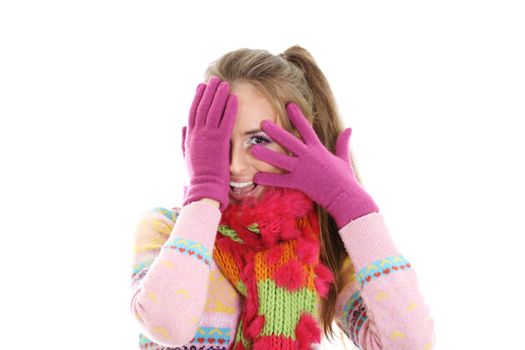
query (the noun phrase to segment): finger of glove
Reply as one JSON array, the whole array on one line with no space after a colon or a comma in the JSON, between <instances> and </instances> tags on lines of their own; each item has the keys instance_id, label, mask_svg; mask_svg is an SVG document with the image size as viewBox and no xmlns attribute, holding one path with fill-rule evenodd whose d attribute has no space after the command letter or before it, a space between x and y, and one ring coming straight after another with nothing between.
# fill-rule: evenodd
<instances>
[{"instance_id":1,"label":"finger of glove","mask_svg":"<svg viewBox=\"0 0 525 350\"><path fill-rule=\"evenodd\" d=\"M201 83L197 86L196 90L189 114L188 125L189 130L191 131L195 125L195 122L197 111L198 106L201 100L207 84Z\"/></svg>"},{"instance_id":2,"label":"finger of glove","mask_svg":"<svg viewBox=\"0 0 525 350\"><path fill-rule=\"evenodd\" d=\"M221 82L218 87L213 99L213 101L207 115L206 122L206 126L216 128L219 126L222 117L225 110L227 99L228 99L229 85L227 82Z\"/></svg>"},{"instance_id":3,"label":"finger of glove","mask_svg":"<svg viewBox=\"0 0 525 350\"><path fill-rule=\"evenodd\" d=\"M186 131L187 127L185 125L182 129L182 140L181 145L183 156L184 158L185 156L185 145L186 135Z\"/></svg>"},{"instance_id":4,"label":"finger of glove","mask_svg":"<svg viewBox=\"0 0 525 350\"><path fill-rule=\"evenodd\" d=\"M236 95L230 94L228 98L223 116L221 122L220 120L221 127L224 127L229 139L231 136L237 114L238 106L238 99Z\"/></svg>"},{"instance_id":5,"label":"finger of glove","mask_svg":"<svg viewBox=\"0 0 525 350\"><path fill-rule=\"evenodd\" d=\"M336 156L344 160L345 162L350 163L350 160L348 156L349 150L349 141L351 136L352 130L351 128L346 128L338 137L336 143Z\"/></svg>"},{"instance_id":6,"label":"finger of glove","mask_svg":"<svg viewBox=\"0 0 525 350\"><path fill-rule=\"evenodd\" d=\"M261 125L262 129L275 141L283 147L294 154L300 156L303 152L308 151L306 147L302 142L293 135L288 132L269 120L262 120Z\"/></svg>"},{"instance_id":7,"label":"finger of glove","mask_svg":"<svg viewBox=\"0 0 525 350\"><path fill-rule=\"evenodd\" d=\"M259 185L279 187L289 188L293 188L294 182L290 174L276 174L260 172L255 174L254 178L254 182Z\"/></svg>"},{"instance_id":8,"label":"finger of glove","mask_svg":"<svg viewBox=\"0 0 525 350\"><path fill-rule=\"evenodd\" d=\"M289 118L294 126L299 132L302 138L306 144L312 144L320 142L316 134L314 129L310 125L300 108L296 103L290 102L286 107Z\"/></svg>"},{"instance_id":9,"label":"finger of glove","mask_svg":"<svg viewBox=\"0 0 525 350\"><path fill-rule=\"evenodd\" d=\"M294 169L298 158L291 157L284 154L273 151L266 148L260 145L256 145L252 147L251 152L255 157L270 164L290 172Z\"/></svg>"},{"instance_id":10,"label":"finger of glove","mask_svg":"<svg viewBox=\"0 0 525 350\"><path fill-rule=\"evenodd\" d=\"M219 84L220 84L220 80L218 77L212 76L209 80L205 90L202 98L197 108L195 124L196 127L205 126L208 112L212 103Z\"/></svg>"}]
</instances>

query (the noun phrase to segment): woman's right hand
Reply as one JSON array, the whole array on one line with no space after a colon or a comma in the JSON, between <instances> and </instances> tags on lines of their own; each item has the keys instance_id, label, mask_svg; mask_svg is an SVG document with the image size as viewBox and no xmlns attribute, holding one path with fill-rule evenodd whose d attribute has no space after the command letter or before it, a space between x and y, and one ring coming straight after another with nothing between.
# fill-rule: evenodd
<instances>
[{"instance_id":1,"label":"woman's right hand","mask_svg":"<svg viewBox=\"0 0 525 350\"><path fill-rule=\"evenodd\" d=\"M221 81L218 77L212 75L207 84L202 83L198 85L193 102L190 109L188 125L182 128L182 150L190 181L184 195L183 206L203 198L209 198L217 200L220 204L219 210L223 211L228 206L230 185L229 159L230 155L230 140L237 112L238 102L237 96L229 93L230 84Z\"/></svg>"}]
</instances>

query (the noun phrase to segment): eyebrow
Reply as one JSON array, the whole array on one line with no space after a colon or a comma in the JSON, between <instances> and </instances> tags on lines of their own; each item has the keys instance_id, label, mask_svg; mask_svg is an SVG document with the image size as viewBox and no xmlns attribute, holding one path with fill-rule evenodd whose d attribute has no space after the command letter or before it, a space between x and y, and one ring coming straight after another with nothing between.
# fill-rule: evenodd
<instances>
[{"instance_id":1,"label":"eyebrow","mask_svg":"<svg viewBox=\"0 0 525 350\"><path fill-rule=\"evenodd\" d=\"M263 130L259 129L254 129L252 130L247 131L243 134L246 135L248 135L257 133Z\"/></svg>"}]
</instances>

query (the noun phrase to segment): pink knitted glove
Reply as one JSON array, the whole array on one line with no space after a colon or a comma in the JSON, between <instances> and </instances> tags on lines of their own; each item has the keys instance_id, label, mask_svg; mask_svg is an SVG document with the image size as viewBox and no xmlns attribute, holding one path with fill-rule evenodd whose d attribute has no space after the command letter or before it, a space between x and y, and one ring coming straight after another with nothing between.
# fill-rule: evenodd
<instances>
[{"instance_id":1,"label":"pink knitted glove","mask_svg":"<svg viewBox=\"0 0 525 350\"><path fill-rule=\"evenodd\" d=\"M348 146L352 128L347 128L339 135L336 144L336 156L327 150L321 142L313 129L305 118L297 104L289 103L286 108L289 118L300 134L305 143L267 119L261 122L261 127L270 137L296 156L290 156L270 150L261 145L254 145L251 152L256 157L289 173L277 174L260 172L255 175L254 182L258 184L296 189L304 193L328 211L340 228L357 218L379 210L373 200L358 183L348 158Z\"/></svg>"},{"instance_id":2,"label":"pink knitted glove","mask_svg":"<svg viewBox=\"0 0 525 350\"><path fill-rule=\"evenodd\" d=\"M220 202L219 210L223 211L228 205L229 186L230 176L229 168L230 148L230 140L237 112L238 100L236 96L229 93L229 84L221 81L218 77L213 76L209 80L207 85L203 83L198 85L190 111L188 125L182 128L182 149L185 162L190 178L190 183L184 190L183 206L189 203L205 198L215 199Z\"/></svg>"}]
</instances>

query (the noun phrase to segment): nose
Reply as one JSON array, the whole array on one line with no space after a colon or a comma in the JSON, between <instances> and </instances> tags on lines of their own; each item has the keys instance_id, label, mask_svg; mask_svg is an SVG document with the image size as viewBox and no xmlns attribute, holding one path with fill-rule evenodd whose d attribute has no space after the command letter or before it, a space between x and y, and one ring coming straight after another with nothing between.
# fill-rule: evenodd
<instances>
[{"instance_id":1,"label":"nose","mask_svg":"<svg viewBox=\"0 0 525 350\"><path fill-rule=\"evenodd\" d=\"M233 146L235 145L230 144L230 175L240 175L245 174L249 166L248 158L243 149Z\"/></svg>"}]
</instances>

